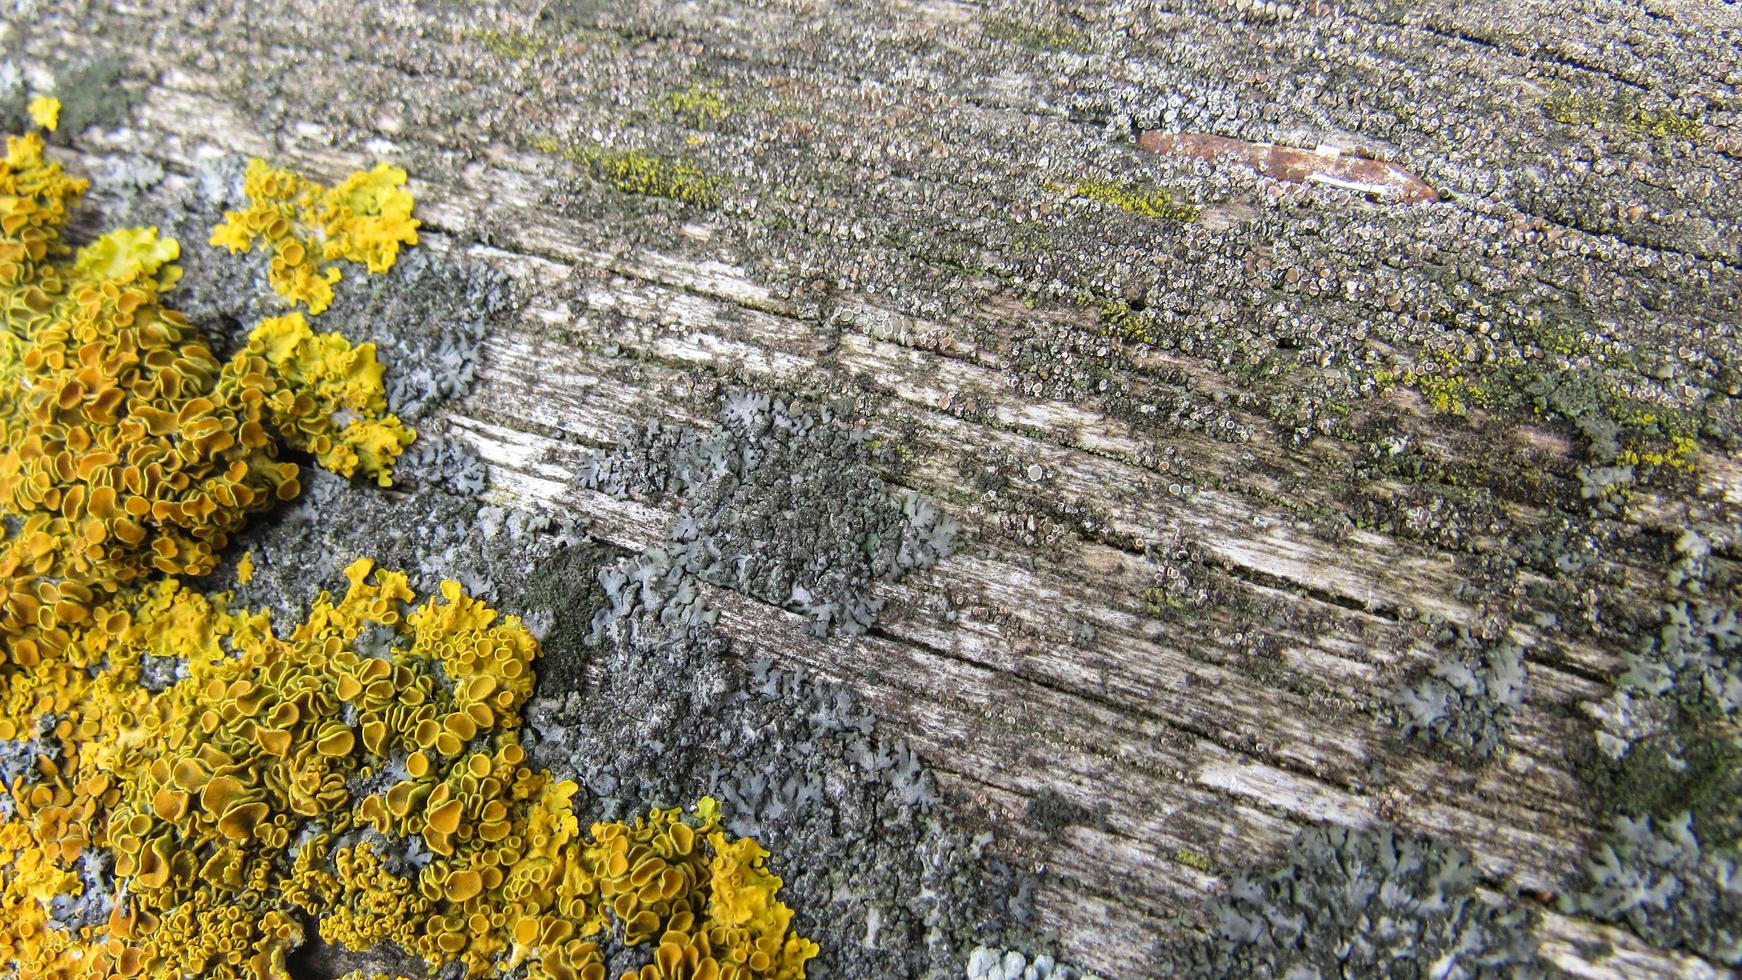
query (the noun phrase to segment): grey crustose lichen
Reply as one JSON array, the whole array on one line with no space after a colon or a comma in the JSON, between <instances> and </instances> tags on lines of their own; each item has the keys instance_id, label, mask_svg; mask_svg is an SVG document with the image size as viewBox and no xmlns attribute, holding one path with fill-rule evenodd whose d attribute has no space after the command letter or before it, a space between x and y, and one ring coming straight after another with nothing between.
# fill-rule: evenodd
<instances>
[{"instance_id":1,"label":"grey crustose lichen","mask_svg":"<svg viewBox=\"0 0 1742 980\"><path fill-rule=\"evenodd\" d=\"M1687 950L1731 966L1742 966L1742 852L1734 848L1705 848L1695 834L1691 815L1685 813L1668 820L1618 818L1612 831L1588 861L1582 889L1568 900L1569 909L1604 921L1623 923L1652 945Z\"/></svg>"},{"instance_id":2,"label":"grey crustose lichen","mask_svg":"<svg viewBox=\"0 0 1742 980\"><path fill-rule=\"evenodd\" d=\"M1293 980L1339 977L1452 978L1540 976L1533 913L1527 908L1490 900L1475 891L1477 872L1467 853L1442 841L1415 838L1385 827L1368 830L1323 825L1303 831L1291 844L1286 862L1271 872L1239 875L1209 909L1210 935L1170 951L1173 974L1196 977L1275 977Z\"/></svg>"},{"instance_id":3,"label":"grey crustose lichen","mask_svg":"<svg viewBox=\"0 0 1742 980\"><path fill-rule=\"evenodd\" d=\"M1701 600L1664 606L1660 631L1637 651L1624 657L1628 668L1618 680L1621 687L1653 696L1672 698L1688 708L1709 710L1732 716L1742 705L1742 656L1742 610L1726 603ZM1605 741L1606 752L1616 748Z\"/></svg>"},{"instance_id":4,"label":"grey crustose lichen","mask_svg":"<svg viewBox=\"0 0 1742 980\"><path fill-rule=\"evenodd\" d=\"M938 975L941 964L961 964L974 944L1026 938L1013 924L1032 920L1033 875L983 852L987 841L949 823L933 776L911 746L882 730L851 688L778 665L755 644L729 639L706 620L668 614L682 605L671 592L694 578L669 569L634 580L639 599L625 605L611 595L615 550L584 542L541 563L522 598L528 608L548 611L553 627L545 637L538 684L527 710L530 758L580 786L586 810L609 820L710 795L722 802L728 830L766 843L801 931L823 948L809 975L863 979ZM571 670L568 662L588 660L597 670Z\"/></svg>"},{"instance_id":5,"label":"grey crustose lichen","mask_svg":"<svg viewBox=\"0 0 1742 980\"><path fill-rule=\"evenodd\" d=\"M1596 722L1592 772L1599 778L1610 813L1636 817L1647 812L1662 820L1689 811L1702 838L1727 844L1742 840L1742 817L1734 803L1742 779L1742 741L1735 724L1742 701L1742 615L1732 599L1694 598L1662 606L1656 629L1646 632L1622 659L1625 669L1615 678L1615 690L1605 699L1582 706Z\"/></svg>"},{"instance_id":6,"label":"grey crustose lichen","mask_svg":"<svg viewBox=\"0 0 1742 980\"><path fill-rule=\"evenodd\" d=\"M767 394L739 390L725 395L718 432L708 434L654 422L624 433L618 451L593 455L582 464L579 482L591 489L657 500L675 494L683 503L663 548L651 550L640 564L619 572L609 590L623 602L634 601L628 589L651 578L684 572L803 614L816 635L863 633L875 620L884 600L872 594L873 583L896 581L911 570L927 568L952 552L959 525L926 497L889 487L870 464L863 431L841 424L826 408L813 414ZM688 593L674 580L674 594L687 600Z\"/></svg>"},{"instance_id":7,"label":"grey crustose lichen","mask_svg":"<svg viewBox=\"0 0 1742 980\"><path fill-rule=\"evenodd\" d=\"M1529 689L1523 647L1508 638L1486 644L1462 630L1449 631L1453 653L1437 662L1432 668L1406 682L1394 695L1395 720L1407 736L1445 746L1474 761L1487 760L1499 752L1512 717L1522 705Z\"/></svg>"}]
</instances>

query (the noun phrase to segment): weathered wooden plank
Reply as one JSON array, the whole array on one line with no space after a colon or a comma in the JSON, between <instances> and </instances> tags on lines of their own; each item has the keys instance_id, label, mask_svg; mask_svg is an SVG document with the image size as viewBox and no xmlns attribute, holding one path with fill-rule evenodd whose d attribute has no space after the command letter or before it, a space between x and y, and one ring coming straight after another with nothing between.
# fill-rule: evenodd
<instances>
[{"instance_id":1,"label":"weathered wooden plank","mask_svg":"<svg viewBox=\"0 0 1742 980\"><path fill-rule=\"evenodd\" d=\"M906 457L885 479L939 499L964 525L964 548L931 570L875 589L886 605L869 636L816 638L797 615L731 590L704 588L726 637L851 686L1001 832L995 849L1047 869L1038 907L1076 961L1126 976L1153 970L1149 955L1229 872L1278 851L1301 825L1387 821L1467 845L1488 881L1555 893L1590 843L1589 804L1568 749L1590 737L1577 705L1604 697L1621 652L1613 632L1556 625L1609 607L1569 600L1578 576L1524 562L1501 587L1471 582L1471 567L1513 553L1525 532L1555 528L1562 506L1541 488L1570 485L1585 451L1561 420L1527 419L1501 431L1482 406L1458 422L1409 385L1372 394L1304 444L1272 400L1340 376L1343 363L1473 364L1509 294L1587 304L1568 334L1710 344L1685 362L1735 352L1736 214L1675 175L1703 173L1708 187L1736 177L1731 70L1694 28L1716 15L1696 4L1658 3L1655 15L1592 2L1568 19L1510 3L1382 9L1213 3L1175 12L1093 11L1053 26L972 86L946 66L988 42L986 11L942 2L839 12L878 51L861 57L799 5L689 6L653 14L666 38L539 37L531 9L480 9L476 23L539 42L525 59L484 50L468 23L409 7L363 8L336 25L332 6L309 0L277 11L115 7L106 41L146 62L160 39L219 38L163 70L126 131L85 134L80 151L148 154L178 175L215 153L263 155L330 177L385 156L414 165L427 249L463 253L511 272L529 298L515 325L488 338L477 392L438 419L480 451L501 499L582 519L598 538L637 553L662 543L676 510L578 487L579 462L647 419L712 430L709 392L724 383L839 400ZM597 180L534 141L651 140L682 146L656 112L563 67L566 58L642 90L680 77L646 69L636 43L721 84L754 126L682 134L736 186L718 212L588 211ZM1523 642L1532 692L1510 723L1501 759L1476 769L1404 746L1384 712L1396 684L1441 659L1424 616ZM1230 136L1374 148L1452 191L1450 202L1413 211L1291 190L1207 164L1147 157L1104 133L1134 124L1184 126ZM1617 607L1649 608L1664 595L1662 550L1688 523L1733 525L1742 502L1742 461L1719 441L1700 446L1690 486L1641 487L1626 516L1627 543L1600 557ZM1706 963L1648 950L1632 936L1552 913L1541 928L1546 957L1579 976L1700 975ZM1545 75L1620 99L1592 125L1602 139L1651 146L1626 168L1590 161L1562 186L1535 177L1578 141L1544 118ZM1106 205L1094 220L1064 215L1104 172L1195 191L1206 210L1198 224L1159 232ZM1665 93L1704 100L1716 136L1670 150L1639 134L1631 103ZM1176 550L1191 551L1221 591L1208 608L1155 615L1144 597ZM1125 295L1168 299L1172 345L1122 339L1101 308ZM1420 452L1449 476L1419 482L1365 463L1381 443L1346 431L1365 415L1391 426L1392 453ZM1062 364L1101 357L1123 403L1019 363L1029 346ZM1041 831L1022 818L1042 790L1099 810L1100 824ZM1701 391L1628 368L1618 385L1694 411L1729 413ZM1436 538L1430 502L1456 499L1472 480L1486 495L1454 537ZM1319 533L1314 516L1381 511L1395 503L1395 525ZM245 100L301 61L327 67L266 107ZM316 111L325 94L411 90L451 96L453 109L410 95ZM1531 270L1489 268L1549 237L1575 245ZM1436 334L1411 333L1458 290L1479 297ZM1609 370L1600 344L1568 341L1567 370ZM1157 79L1196 80L1191 106L1170 102ZM1022 232L1050 257L1030 262L1006 243ZM113 26L168 13L136 37L113 37ZM1325 211L1340 239L1296 234ZM1685 276L1706 306L1664 299ZM1167 423L1175 404L1191 405L1208 423ZM1286 82L1290 117L1260 109ZM1037 302L1029 272L1058 286ZM1479 57L1481 86L1458 81ZM454 122L475 109L477 133Z\"/></svg>"}]
</instances>

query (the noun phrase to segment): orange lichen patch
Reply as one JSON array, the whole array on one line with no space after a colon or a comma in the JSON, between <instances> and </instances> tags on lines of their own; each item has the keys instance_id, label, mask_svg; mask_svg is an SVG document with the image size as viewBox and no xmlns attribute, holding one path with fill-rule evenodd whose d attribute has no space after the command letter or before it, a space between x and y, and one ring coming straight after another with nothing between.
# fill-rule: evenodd
<instances>
[{"instance_id":1,"label":"orange lichen patch","mask_svg":"<svg viewBox=\"0 0 1742 980\"><path fill-rule=\"evenodd\" d=\"M4 198L0 208L0 285L6 287L8 317L16 315L27 320L44 315L59 284L40 267L66 253L60 238L71 209L89 186L87 181L67 176L59 165L43 158L43 143L39 134L8 138L6 159L0 169L0 194Z\"/></svg>"},{"instance_id":2,"label":"orange lichen patch","mask_svg":"<svg viewBox=\"0 0 1742 980\"><path fill-rule=\"evenodd\" d=\"M12 137L0 169L0 303L9 329L0 332L0 514L17 522L0 543L0 623L13 665L33 668L73 647L72 635L116 590L160 574L204 574L216 567L219 551L250 516L298 492L298 467L277 457L282 445L307 450L325 466L348 476L359 470L383 483L413 434L386 410L382 371L371 344L354 347L336 334L314 334L300 314L267 320L254 330L246 347L222 364L188 321L161 304L159 295L179 278L179 246L151 229L125 229L104 235L68 261L59 236L85 185L43 158L40 137Z\"/></svg>"},{"instance_id":3,"label":"orange lichen patch","mask_svg":"<svg viewBox=\"0 0 1742 980\"><path fill-rule=\"evenodd\" d=\"M1141 134L1137 144L1143 149L1163 154L1213 162L1232 162L1272 178L1285 181L1321 183L1404 202L1431 202L1440 200L1439 192L1414 174L1394 164L1357 153L1345 153L1329 146L1309 150L1199 133L1172 134L1150 131Z\"/></svg>"},{"instance_id":4,"label":"orange lichen patch","mask_svg":"<svg viewBox=\"0 0 1742 980\"><path fill-rule=\"evenodd\" d=\"M426 812L425 833L431 832L447 835L453 835L458 829L464 808L462 800L449 799Z\"/></svg>"},{"instance_id":5,"label":"orange lichen patch","mask_svg":"<svg viewBox=\"0 0 1742 980\"><path fill-rule=\"evenodd\" d=\"M661 809L634 823L599 823L583 834L570 802L578 787L531 767L518 739L538 644L515 617L503 617L450 581L421 605L404 575L353 563L343 599L319 595L305 620L281 637L269 617L187 589L176 576L212 571L229 536L253 513L298 494L297 468L276 458L281 444L307 450L333 469L384 477L410 435L385 409L374 349L313 332L300 312L264 321L238 354L222 365L186 321L158 301L176 278L177 247L149 229L110 233L69 260L60 233L85 184L65 176L34 136L10 140L0 177L0 501L0 739L43 737L59 748L12 781L0 811L0 973L24 977L282 977L311 920L328 941L358 949L390 940L438 968L458 962L468 973L604 979L605 960L595 937L618 932L626 945L649 947L641 977L801 977L816 945L795 935L760 846L727 838L711 800L692 817ZM403 173L380 167L319 195L282 172L252 169L261 202L309 194L294 216L319 230L322 259L353 258L384 269L410 235ZM67 932L50 913L88 881L114 902L105 924ZM310 242L283 242L307 231L266 221L280 263L308 262ZM155 694L142 683L144 658L178 663L182 676ZM394 870L376 847L423 855L422 867ZM393 635L383 655L358 651L364 632ZM249 220L233 219L219 237L246 235Z\"/></svg>"},{"instance_id":6,"label":"orange lichen patch","mask_svg":"<svg viewBox=\"0 0 1742 980\"><path fill-rule=\"evenodd\" d=\"M374 273L386 272L394 265L400 246L416 244L419 221L410 217L414 202L403 186L407 178L405 171L382 162L371 170L353 174L337 187L327 188L287 170L274 168L258 158L250 162L245 179L250 208L227 213L225 221L214 231L210 243L245 253L262 244L272 252L268 278L273 289L292 303L306 303L311 314L323 312L332 302L334 286L343 276L336 262L346 260L364 263Z\"/></svg>"},{"instance_id":7,"label":"orange lichen patch","mask_svg":"<svg viewBox=\"0 0 1742 980\"><path fill-rule=\"evenodd\" d=\"M448 582L420 604L404 576L361 561L349 566L344 597L318 596L305 620L281 639L267 614L235 611L170 579L123 594L72 636L108 651L107 666L66 709L67 753L11 788L17 817L0 822L0 906L29 913L0 923L0 960L23 972L119 970L120 958L150 974L238 977L279 970L311 917L326 940L359 949L391 940L437 967L458 961L475 977L525 967L533 977L603 976L604 958L595 940L612 931L651 958L637 976L802 977L816 946L795 934L760 845L727 837L711 800L691 815L662 809L632 823L595 823L584 833L571 803L578 786L529 767L518 738L538 645L526 629ZM43 913L55 895L80 886L74 863L92 846L109 851L127 916L84 937L58 933ZM183 657L187 676L153 697L139 688L140 664L146 655ZM415 836L435 858L419 870L393 871L377 853L383 846L403 852ZM452 739L457 718L466 735L457 751L432 755L419 747L419 732L431 724ZM353 791L370 774L400 768L405 775L380 794ZM385 629L394 636L384 657L358 652L358 637ZM364 827L386 841L334 846ZM489 704L494 724L480 726L467 707Z\"/></svg>"}]
</instances>

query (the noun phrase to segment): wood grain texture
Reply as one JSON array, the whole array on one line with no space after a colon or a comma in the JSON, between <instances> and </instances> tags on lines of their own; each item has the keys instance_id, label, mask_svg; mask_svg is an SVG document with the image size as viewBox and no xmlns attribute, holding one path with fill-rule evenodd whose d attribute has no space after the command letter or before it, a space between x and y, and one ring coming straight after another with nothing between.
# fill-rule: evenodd
<instances>
[{"instance_id":1,"label":"wood grain texture","mask_svg":"<svg viewBox=\"0 0 1742 980\"><path fill-rule=\"evenodd\" d=\"M738 385L831 403L901 454L886 480L936 498L965 527L955 556L877 592L887 602L868 636L817 638L799 616L735 591L706 587L723 633L851 686L934 767L962 819L994 826L997 851L1043 871L1042 916L1073 961L1115 977L1146 975L1153 946L1189 922L1226 874L1275 856L1303 825L1384 821L1449 838L1472 850L1488 887L1558 895L1599 829L1574 761L1591 736L1581 705L1607 696L1629 609L1644 618L1661 598L1665 545L1686 525L1734 530L1742 510L1742 462L1722 439L1702 441L1692 476L1642 485L1626 513L1594 532L1577 493L1578 440L1560 420L1502 411L1438 412L1423 388L1372 382L1376 364L1473 364L1532 307L1578 307L1569 370L1614 377L1617 388L1727 424L1734 411L1697 365L1737 361L1738 205L1737 107L1734 15L1721 5L1587 3L1563 20L1559 4L1309 4L1286 17L1255 4L1201 3L1149 17L1116 9L1034 18L1038 48L987 40L987 12L968 4L639 6L615 28L567 35L528 7L390 4L357 11L312 1L226 10L170 3L44 11L8 39L31 65L101 49L151 73L128 127L81 134L70 154L79 166L144 154L182 180L213 154L262 155L328 178L385 157L412 170L428 249L462 252L510 273L527 299L514 325L488 338L476 391L441 420L478 449L503 500L579 518L595 536L636 552L660 543L675 511L582 488L579 462L650 418L709 429L719 388ZM1388 714L1392 690L1439 657L1429 620L1524 644L1531 688L1496 760L1478 767L1403 740ZM1134 150L1136 124L1371 149L1452 191L1438 204L1389 203ZM1537 106L1568 83L1620 102L1703 98L1708 139L1674 148L1599 122L1595 156ZM1626 932L1550 912L1542 925L1545 956L1579 977L1719 975L1709 963L1649 948ZM716 210L623 194L560 151L590 141L695 160L725 188ZM1147 181L1205 209L1192 225L1145 222L1070 192L1087 180ZM1518 559L1520 540L1571 524L1591 543L1570 571ZM688 126L659 107L690 84L708 84L733 114L716 128ZM1097 825L1042 832L1022 817L1043 789L1103 815ZM1167 343L1122 337L1107 308L1162 310ZM1192 580L1182 605L1154 608L1171 568ZM1430 459L1436 478L1415 481L1387 462L1406 452ZM1666 382L1644 353L1692 347ZM1277 407L1303 391L1311 410Z\"/></svg>"}]
</instances>

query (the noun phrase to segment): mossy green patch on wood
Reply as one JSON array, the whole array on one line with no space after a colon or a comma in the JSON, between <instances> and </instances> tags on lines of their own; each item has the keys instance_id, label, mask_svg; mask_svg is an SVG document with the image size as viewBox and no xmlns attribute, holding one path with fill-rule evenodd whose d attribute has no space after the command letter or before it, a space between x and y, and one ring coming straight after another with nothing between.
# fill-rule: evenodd
<instances>
[{"instance_id":1,"label":"mossy green patch on wood","mask_svg":"<svg viewBox=\"0 0 1742 980\"><path fill-rule=\"evenodd\" d=\"M592 144L566 145L553 137L532 138L529 144L541 152L559 155L582 166L594 179L624 193L668 199L703 208L717 207L721 200L722 179L693 165L637 148L616 149Z\"/></svg>"},{"instance_id":2,"label":"mossy green patch on wood","mask_svg":"<svg viewBox=\"0 0 1742 980\"><path fill-rule=\"evenodd\" d=\"M603 548L589 541L562 549L532 570L526 581L523 606L531 610L548 611L551 618L549 627L541 638L542 657L537 680L537 692L544 696L552 696L579 689L584 678L587 642L592 632L593 615L607 600L598 580L599 568L614 557Z\"/></svg>"},{"instance_id":3,"label":"mossy green patch on wood","mask_svg":"<svg viewBox=\"0 0 1742 980\"><path fill-rule=\"evenodd\" d=\"M113 126L125 123L140 94L124 84L126 61L114 55L101 55L90 59L70 62L56 69L52 85L46 93L27 93L22 76L15 71L0 72L0 132L24 132L36 122L29 111L32 95L47 96L58 102L58 118L44 138L50 142L64 145L91 126Z\"/></svg>"},{"instance_id":4,"label":"mossy green patch on wood","mask_svg":"<svg viewBox=\"0 0 1742 980\"><path fill-rule=\"evenodd\" d=\"M1076 182L1072 190L1073 196L1109 205L1143 217L1188 222L1197 220L1202 210L1195 206L1176 202L1171 193L1163 189L1106 180L1084 179Z\"/></svg>"},{"instance_id":5,"label":"mossy green patch on wood","mask_svg":"<svg viewBox=\"0 0 1742 980\"><path fill-rule=\"evenodd\" d=\"M91 126L114 126L126 121L139 95L122 84L126 62L117 56L106 55L72 65L56 75L53 94L62 103L57 133L62 134L62 139L71 139Z\"/></svg>"},{"instance_id":6,"label":"mossy green patch on wood","mask_svg":"<svg viewBox=\"0 0 1742 980\"><path fill-rule=\"evenodd\" d=\"M1215 873L1216 867L1214 862L1207 854L1184 847L1180 847L1174 852L1174 856L1177 861L1202 873L1209 874Z\"/></svg>"},{"instance_id":7,"label":"mossy green patch on wood","mask_svg":"<svg viewBox=\"0 0 1742 980\"><path fill-rule=\"evenodd\" d=\"M1596 749L1594 742L1576 761L1576 773L1590 786L1599 814L1645 816L1668 819L1684 811L1692 814L1703 838L1713 845L1726 846L1742 842L1742 816L1735 804L1742 791L1742 740L1725 733L1705 730L1691 719L1680 718L1671 731L1645 744L1638 745L1619 759L1611 759Z\"/></svg>"},{"instance_id":8,"label":"mossy green patch on wood","mask_svg":"<svg viewBox=\"0 0 1742 980\"><path fill-rule=\"evenodd\" d=\"M711 128L734 114L734 108L727 99L724 91L716 87L697 84L680 91L670 92L664 99L664 108L681 124L694 129L704 129Z\"/></svg>"},{"instance_id":9,"label":"mossy green patch on wood","mask_svg":"<svg viewBox=\"0 0 1742 980\"><path fill-rule=\"evenodd\" d=\"M1708 130L1698 121L1670 107L1648 108L1630 100L1604 100L1575 93L1562 87L1542 102L1542 111L1550 118L1565 125L1583 129L1616 128L1630 135L1665 140L1683 140L1697 144L1706 141Z\"/></svg>"},{"instance_id":10,"label":"mossy green patch on wood","mask_svg":"<svg viewBox=\"0 0 1742 980\"><path fill-rule=\"evenodd\" d=\"M984 26L985 35L994 39L1041 51L1054 51L1087 54L1094 51L1093 41L1087 33L1060 21L1031 21L1001 16L995 16L987 19Z\"/></svg>"}]
</instances>

